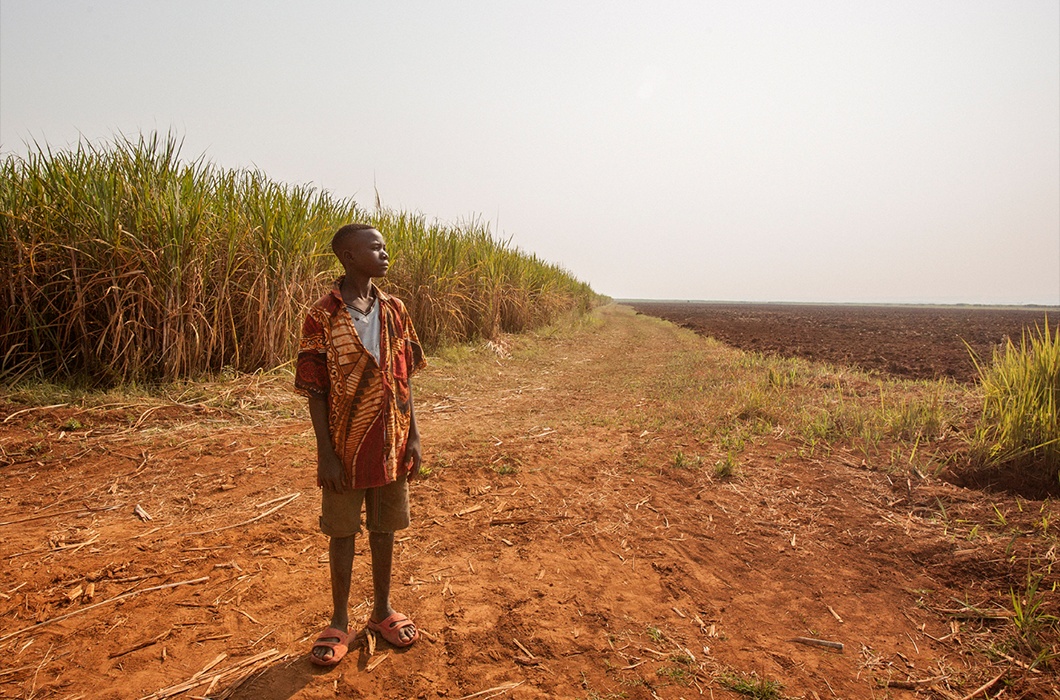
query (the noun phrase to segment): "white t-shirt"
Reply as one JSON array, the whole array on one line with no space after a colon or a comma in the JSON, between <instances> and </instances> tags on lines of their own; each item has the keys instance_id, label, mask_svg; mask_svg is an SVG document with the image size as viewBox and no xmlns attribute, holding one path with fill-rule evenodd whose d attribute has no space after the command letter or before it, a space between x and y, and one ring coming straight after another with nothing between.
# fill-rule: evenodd
<instances>
[{"instance_id":1,"label":"white t-shirt","mask_svg":"<svg viewBox=\"0 0 1060 700\"><path fill-rule=\"evenodd\" d=\"M366 315L347 303L346 307L353 321L354 328L363 345L372 355L378 364L380 360L380 318L378 301L373 297L371 307Z\"/></svg>"}]
</instances>

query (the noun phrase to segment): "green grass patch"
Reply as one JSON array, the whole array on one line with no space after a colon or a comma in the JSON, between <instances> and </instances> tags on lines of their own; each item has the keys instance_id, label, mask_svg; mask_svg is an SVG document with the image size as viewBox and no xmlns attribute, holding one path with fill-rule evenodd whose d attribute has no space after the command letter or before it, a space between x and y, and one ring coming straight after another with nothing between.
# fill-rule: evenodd
<instances>
[{"instance_id":1,"label":"green grass patch","mask_svg":"<svg viewBox=\"0 0 1060 700\"><path fill-rule=\"evenodd\" d=\"M694 470L699 469L702 465L702 458L697 455L688 456L681 449L677 449L671 462L671 466L676 469Z\"/></svg>"},{"instance_id":2,"label":"green grass patch","mask_svg":"<svg viewBox=\"0 0 1060 700\"><path fill-rule=\"evenodd\" d=\"M995 351L990 366L983 365L975 358L980 374L983 397L983 409L972 440L973 456L978 464L997 467L1013 466L1031 469L1037 476L1052 480L1060 476L1060 327L1050 331L1047 317L1043 325L1023 334L1018 346L1009 339L1002 349Z\"/></svg>"},{"instance_id":3,"label":"green grass patch","mask_svg":"<svg viewBox=\"0 0 1060 700\"><path fill-rule=\"evenodd\" d=\"M656 669L656 675L665 678L674 683L680 685L690 685L695 675L688 668L680 666L664 666Z\"/></svg>"},{"instance_id":4,"label":"green grass patch","mask_svg":"<svg viewBox=\"0 0 1060 700\"><path fill-rule=\"evenodd\" d=\"M758 700L780 700L783 696L781 692L784 686L779 682L760 678L754 673L749 674L725 673L718 678L718 682L725 688Z\"/></svg>"}]
</instances>

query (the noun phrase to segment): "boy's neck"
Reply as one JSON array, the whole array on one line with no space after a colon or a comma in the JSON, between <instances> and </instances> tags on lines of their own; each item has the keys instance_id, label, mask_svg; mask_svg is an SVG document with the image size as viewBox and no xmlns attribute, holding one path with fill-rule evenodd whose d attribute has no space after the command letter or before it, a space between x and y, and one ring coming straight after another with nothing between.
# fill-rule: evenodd
<instances>
[{"instance_id":1,"label":"boy's neck","mask_svg":"<svg viewBox=\"0 0 1060 700\"><path fill-rule=\"evenodd\" d=\"M344 301L350 303L359 300L369 299L372 293L372 278L355 273L347 270L343 280L340 286L340 291Z\"/></svg>"}]
</instances>

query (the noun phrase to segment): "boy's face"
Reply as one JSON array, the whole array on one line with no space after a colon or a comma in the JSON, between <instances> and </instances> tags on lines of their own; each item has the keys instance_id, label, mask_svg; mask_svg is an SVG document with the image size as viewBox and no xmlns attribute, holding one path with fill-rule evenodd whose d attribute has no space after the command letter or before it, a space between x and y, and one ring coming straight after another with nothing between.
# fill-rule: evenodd
<instances>
[{"instance_id":1,"label":"boy's face","mask_svg":"<svg viewBox=\"0 0 1060 700\"><path fill-rule=\"evenodd\" d=\"M379 231L372 229L365 229L357 232L350 240L346 247L340 251L339 258L344 267L348 271L371 277L385 277L389 266L389 259L384 238Z\"/></svg>"}]
</instances>

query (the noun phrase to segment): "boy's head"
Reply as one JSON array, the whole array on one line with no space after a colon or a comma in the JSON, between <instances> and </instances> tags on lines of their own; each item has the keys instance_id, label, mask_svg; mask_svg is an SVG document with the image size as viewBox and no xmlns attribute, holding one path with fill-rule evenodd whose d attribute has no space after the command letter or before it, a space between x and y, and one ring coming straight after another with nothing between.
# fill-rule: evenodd
<instances>
[{"instance_id":1,"label":"boy's head","mask_svg":"<svg viewBox=\"0 0 1060 700\"><path fill-rule=\"evenodd\" d=\"M353 223L340 227L333 236L331 244L334 253L348 274L370 277L385 277L389 264L389 257L387 253L385 241L379 231L369 224Z\"/></svg>"}]
</instances>

